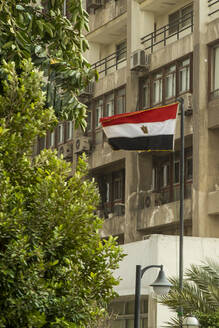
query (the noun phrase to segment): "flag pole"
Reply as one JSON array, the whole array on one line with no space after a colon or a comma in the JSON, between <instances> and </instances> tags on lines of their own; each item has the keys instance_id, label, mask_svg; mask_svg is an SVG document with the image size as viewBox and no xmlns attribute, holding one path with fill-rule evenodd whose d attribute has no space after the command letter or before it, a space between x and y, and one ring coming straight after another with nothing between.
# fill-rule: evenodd
<instances>
[{"instance_id":1,"label":"flag pole","mask_svg":"<svg viewBox=\"0 0 219 328\"><path fill-rule=\"evenodd\" d=\"M184 169L184 117L184 100L181 96L178 100L180 104L180 111L181 119L180 130L181 140L180 145L181 143L180 158L180 209L179 228L179 286L181 293L183 289L183 248L184 226ZM180 327L182 327L183 308L181 304L179 311Z\"/></svg>"}]
</instances>

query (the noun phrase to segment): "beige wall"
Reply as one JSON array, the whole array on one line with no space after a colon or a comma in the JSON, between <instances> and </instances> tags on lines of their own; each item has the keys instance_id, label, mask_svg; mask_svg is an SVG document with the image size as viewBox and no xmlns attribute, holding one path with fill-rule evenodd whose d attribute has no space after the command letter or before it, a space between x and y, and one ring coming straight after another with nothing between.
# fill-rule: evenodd
<instances>
[{"instance_id":1,"label":"beige wall","mask_svg":"<svg viewBox=\"0 0 219 328\"><path fill-rule=\"evenodd\" d=\"M172 39L167 42L166 46L162 43L156 48L151 56L151 63L150 70L154 70L167 64L183 56L193 52L193 115L185 118L185 133L187 146L193 145L193 170L194 174L192 198L185 201L185 218L194 236L207 236L212 237L219 236L219 216L218 211L219 195L216 189L219 184L219 157L217 153L219 137L219 100L208 101L208 43L219 39L219 17L208 16L207 1L197 0L194 3L194 32L188 31L177 40ZM139 80L141 73L130 71L130 59L132 52L139 48L143 49L140 38L153 31L155 21L158 28L168 23L168 15L191 2L189 1L177 1L175 6L162 6L161 0L153 1L149 0L141 1L127 1L127 11L119 16L115 14L114 1L109 1L103 9L98 9L95 14L90 16L91 31L87 36L91 44L90 57L91 62L104 57L115 51L116 44L123 39L127 38L127 62L117 70L109 72L106 76L102 76L95 86L94 98L98 97L126 84L126 108L127 112L138 110ZM126 182L126 214L118 219L112 218L104 224L103 235L124 233L126 242L141 239L146 230L160 227L160 231L164 231L172 225L172 232L179 217L179 203L177 202L150 209L139 209L140 197L150 189L152 166L151 154L142 155L135 152L113 152L106 142L103 142L102 132L98 132L99 143L89 156L90 169L103 167L120 159L125 159ZM176 138L176 149L179 150L180 133L179 128L180 116L177 121Z\"/></svg>"}]
</instances>

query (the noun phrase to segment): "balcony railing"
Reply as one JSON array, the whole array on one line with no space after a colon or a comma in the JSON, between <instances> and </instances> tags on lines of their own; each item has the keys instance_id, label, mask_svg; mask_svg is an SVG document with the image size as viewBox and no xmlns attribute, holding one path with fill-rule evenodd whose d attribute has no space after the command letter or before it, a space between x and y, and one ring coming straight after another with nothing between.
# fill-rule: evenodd
<instances>
[{"instance_id":1,"label":"balcony railing","mask_svg":"<svg viewBox=\"0 0 219 328\"><path fill-rule=\"evenodd\" d=\"M99 60L92 65L92 68L97 70L100 76L102 74L107 75L107 73L111 72L120 68L121 68L121 65L120 64L126 61L127 55L127 48L126 46L124 47L104 58Z\"/></svg>"},{"instance_id":2,"label":"balcony railing","mask_svg":"<svg viewBox=\"0 0 219 328\"><path fill-rule=\"evenodd\" d=\"M210 16L214 14L219 11L219 0L208 0L208 5L209 11L208 15Z\"/></svg>"},{"instance_id":3,"label":"balcony railing","mask_svg":"<svg viewBox=\"0 0 219 328\"><path fill-rule=\"evenodd\" d=\"M168 39L172 38L175 36L178 41L182 35L183 31L191 29L191 32L193 32L193 11L189 13L188 13L175 22L166 25L145 36L141 38L141 43L145 45L145 50L150 50L152 54L154 49L157 45L164 43L162 44L166 46Z\"/></svg>"},{"instance_id":4,"label":"balcony railing","mask_svg":"<svg viewBox=\"0 0 219 328\"><path fill-rule=\"evenodd\" d=\"M219 98L219 89L216 89L210 92L210 98L211 100L217 98Z\"/></svg>"}]
</instances>

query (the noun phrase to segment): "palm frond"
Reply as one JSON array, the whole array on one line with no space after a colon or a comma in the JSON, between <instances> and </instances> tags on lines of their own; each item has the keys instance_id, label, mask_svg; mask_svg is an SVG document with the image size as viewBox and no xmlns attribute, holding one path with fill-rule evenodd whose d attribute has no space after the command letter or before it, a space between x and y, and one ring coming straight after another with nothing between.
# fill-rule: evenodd
<instances>
[{"instance_id":1,"label":"palm frond","mask_svg":"<svg viewBox=\"0 0 219 328\"><path fill-rule=\"evenodd\" d=\"M219 308L219 264L211 260L209 260L201 265L191 265L190 269L186 270L185 277L183 284L183 290L180 290L178 278L172 277L169 279L173 286L168 294L160 297L159 302L169 307L172 311L178 312L179 308L182 307L184 315L195 313L204 313L202 314L216 313ZM179 322L174 318L166 324L168 324L167 328L168 327L179 327Z\"/></svg>"}]
</instances>

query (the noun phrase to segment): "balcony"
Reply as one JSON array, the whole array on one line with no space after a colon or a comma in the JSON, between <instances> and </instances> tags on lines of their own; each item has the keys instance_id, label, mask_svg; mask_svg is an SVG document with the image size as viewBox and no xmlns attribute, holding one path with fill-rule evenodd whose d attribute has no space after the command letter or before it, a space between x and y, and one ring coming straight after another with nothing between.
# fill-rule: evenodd
<instances>
[{"instance_id":1,"label":"balcony","mask_svg":"<svg viewBox=\"0 0 219 328\"><path fill-rule=\"evenodd\" d=\"M218 11L219 13L219 0L208 0L208 8L209 10L208 15L211 16L217 13Z\"/></svg>"},{"instance_id":2,"label":"balcony","mask_svg":"<svg viewBox=\"0 0 219 328\"><path fill-rule=\"evenodd\" d=\"M91 32L114 20L115 18L119 19L119 16L123 15L127 10L127 0L119 0L115 1L109 1L104 4L104 6L103 5L99 5L99 6L95 8L93 7L95 11L93 15L90 11L89 23L90 29ZM103 0L98 0L99 2L103 4ZM93 4L94 0L88 0L92 2ZM104 8L104 10L100 9Z\"/></svg>"},{"instance_id":3,"label":"balcony","mask_svg":"<svg viewBox=\"0 0 219 328\"><path fill-rule=\"evenodd\" d=\"M122 48L102 59L99 60L92 65L92 68L97 70L99 74L100 77L106 76L109 73L111 73L125 66L125 63L127 59L127 47L125 46Z\"/></svg>"},{"instance_id":4,"label":"balcony","mask_svg":"<svg viewBox=\"0 0 219 328\"><path fill-rule=\"evenodd\" d=\"M166 45L178 40L186 35L191 32L192 34L193 30L193 24L194 26L193 17L193 10L176 21L170 24L168 24L141 38L141 42L144 46L146 51L153 53L153 51L158 49L163 46L165 47Z\"/></svg>"},{"instance_id":5,"label":"balcony","mask_svg":"<svg viewBox=\"0 0 219 328\"><path fill-rule=\"evenodd\" d=\"M149 206L146 208L141 210L138 215L137 218L137 230L143 230L157 227L162 226L168 224L172 224L178 222L179 222L180 205L180 201L175 201L175 202L164 204L163 205ZM191 220L192 218L192 202L191 198L189 198L184 200L184 219L187 220Z\"/></svg>"}]
</instances>

